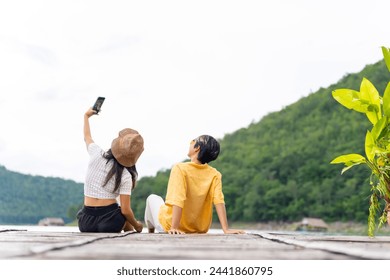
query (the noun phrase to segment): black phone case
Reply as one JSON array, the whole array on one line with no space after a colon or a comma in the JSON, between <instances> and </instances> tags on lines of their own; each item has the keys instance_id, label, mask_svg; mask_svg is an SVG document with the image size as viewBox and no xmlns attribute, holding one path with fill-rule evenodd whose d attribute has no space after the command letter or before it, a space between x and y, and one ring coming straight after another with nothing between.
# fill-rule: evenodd
<instances>
[{"instance_id":1,"label":"black phone case","mask_svg":"<svg viewBox=\"0 0 390 280\"><path fill-rule=\"evenodd\" d=\"M93 108L92 109L98 113L99 113L99 112L101 109L103 103L105 99L104 97L98 97L98 98L93 106Z\"/></svg>"}]
</instances>

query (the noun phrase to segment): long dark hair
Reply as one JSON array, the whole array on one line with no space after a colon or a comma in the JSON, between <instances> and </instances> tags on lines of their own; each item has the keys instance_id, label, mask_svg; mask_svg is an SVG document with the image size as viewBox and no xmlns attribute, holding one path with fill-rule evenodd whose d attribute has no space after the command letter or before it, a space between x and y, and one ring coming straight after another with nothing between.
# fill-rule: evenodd
<instances>
[{"instance_id":1,"label":"long dark hair","mask_svg":"<svg viewBox=\"0 0 390 280\"><path fill-rule=\"evenodd\" d=\"M126 168L131 175L132 179L132 190L135 188L138 175L135 165L130 167L125 167L118 162L113 155L111 149L110 149L102 156L107 160L106 164L108 164L111 160L113 164L106 177L105 182L103 186L106 186L110 179L114 176L115 180L115 183L114 192L118 189L121 183L122 173L123 173L123 169Z\"/></svg>"}]
</instances>

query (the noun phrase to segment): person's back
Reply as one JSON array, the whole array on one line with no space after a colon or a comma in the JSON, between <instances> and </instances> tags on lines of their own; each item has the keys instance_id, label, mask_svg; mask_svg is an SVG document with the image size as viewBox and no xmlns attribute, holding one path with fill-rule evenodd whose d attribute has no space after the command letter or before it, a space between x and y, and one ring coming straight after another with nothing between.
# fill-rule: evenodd
<instances>
[{"instance_id":1,"label":"person's back","mask_svg":"<svg viewBox=\"0 0 390 280\"><path fill-rule=\"evenodd\" d=\"M197 164L193 162L179 163L172 168L171 174L168 185L168 190L165 203L160 210L159 220L165 230L171 228L172 212L172 205L176 205L182 208L182 213L179 230L190 233L203 233L207 232L211 225L212 219L212 210L213 204L224 203L221 181L221 174L214 168L206 164Z\"/></svg>"}]
</instances>

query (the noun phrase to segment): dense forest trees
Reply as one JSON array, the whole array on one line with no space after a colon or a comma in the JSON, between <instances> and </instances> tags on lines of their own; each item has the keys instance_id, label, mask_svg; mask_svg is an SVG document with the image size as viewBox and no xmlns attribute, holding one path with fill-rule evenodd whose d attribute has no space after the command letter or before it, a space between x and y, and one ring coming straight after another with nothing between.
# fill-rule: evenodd
<instances>
[{"instance_id":1,"label":"dense forest trees","mask_svg":"<svg viewBox=\"0 0 390 280\"><path fill-rule=\"evenodd\" d=\"M322 88L277 112L270 113L259 121L225 136L221 140L221 153L219 158L210 164L219 170L223 176L223 187L229 220L235 221L296 221L305 216L320 217L327 221L353 221L366 222L368 214L369 177L370 171L364 166L359 166L341 176L341 166L330 165L330 161L338 155L351 152L364 154L364 136L369 125L362 114L353 114L338 104L332 97L331 92L336 89L347 88L358 90L363 77L368 78L377 88L382 95L388 79L388 71L383 60L367 66L359 73L346 75L337 83L327 88ZM38 219L44 216L74 216L82 200L82 184L58 179L23 175L10 172L0 167L0 223L20 223ZM143 219L146 197L153 192L164 197L170 170L162 170L154 176L141 178L132 196L132 207L138 219Z\"/></svg>"},{"instance_id":2,"label":"dense forest trees","mask_svg":"<svg viewBox=\"0 0 390 280\"><path fill-rule=\"evenodd\" d=\"M366 77L376 85L382 95L388 79L386 67L383 61L367 66L359 73L346 75L338 83L317 91L278 112L270 113L261 120L224 137L221 141L221 156L211 164L223 173L223 186L229 219L236 221L296 221L305 216L319 217L329 221L367 221L369 183L367 179L370 172L365 166L359 167L341 176L339 166L330 165L330 161L337 156L350 151L364 154L364 136L368 127L365 117L359 114L352 114L333 99L331 93L335 89L344 88L359 89L362 78ZM132 204L138 217L142 218L145 198L149 193L156 193L165 196L166 186L170 170L158 172L156 177L142 178L134 192Z\"/></svg>"},{"instance_id":3,"label":"dense forest trees","mask_svg":"<svg viewBox=\"0 0 390 280\"><path fill-rule=\"evenodd\" d=\"M65 222L73 221L75 213L68 214L69 209L83 202L83 185L70 180L65 180L58 178L51 178L47 177L26 175L10 171L0 165L0 224L37 224L39 220L45 217L59 217L63 218Z\"/></svg>"}]
</instances>

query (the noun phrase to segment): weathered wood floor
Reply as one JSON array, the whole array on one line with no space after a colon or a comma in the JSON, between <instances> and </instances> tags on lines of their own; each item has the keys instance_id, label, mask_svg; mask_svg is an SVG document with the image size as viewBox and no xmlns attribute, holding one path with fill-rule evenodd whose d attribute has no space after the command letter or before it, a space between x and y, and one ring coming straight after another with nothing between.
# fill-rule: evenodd
<instances>
[{"instance_id":1,"label":"weathered wood floor","mask_svg":"<svg viewBox=\"0 0 390 280\"><path fill-rule=\"evenodd\" d=\"M47 260L64 259L108 260L131 259L154 259L213 260L221 259L238 260L329 260L347 259L351 260L370 259L381 260L390 259L390 236L381 236L373 238L361 236L338 236L315 234L305 234L293 232L280 232L250 231L243 235L225 235L216 230L209 234L183 235L152 234L144 233L139 234L133 233L108 234L80 233L77 229L68 227L17 227L0 226L0 259L16 259L23 260L30 259Z\"/></svg>"}]
</instances>

